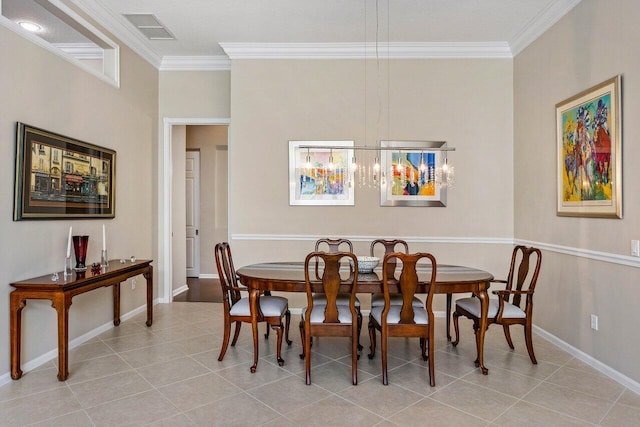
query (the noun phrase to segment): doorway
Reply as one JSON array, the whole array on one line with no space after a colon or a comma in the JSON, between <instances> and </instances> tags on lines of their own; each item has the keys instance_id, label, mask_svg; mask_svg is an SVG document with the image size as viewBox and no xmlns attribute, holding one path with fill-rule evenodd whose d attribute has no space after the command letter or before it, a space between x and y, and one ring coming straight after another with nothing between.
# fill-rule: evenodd
<instances>
[{"instance_id":1,"label":"doorway","mask_svg":"<svg viewBox=\"0 0 640 427\"><path fill-rule=\"evenodd\" d=\"M186 146L179 143L177 147L172 140L173 128L186 127L192 126L197 127L220 126L225 128L228 134L229 119L165 118L164 123L163 145L159 157L160 181L158 191L158 225L159 229L158 248L158 265L159 281L162 294L158 301L165 303L171 303L174 291L181 292L174 288L173 283L175 258L186 261L186 249L175 251L173 241L181 241L183 248L186 241L186 221L180 226L175 225L176 208L186 213L186 202L184 198L174 196L173 190L177 188L185 192L185 182L183 178L177 186L174 177L175 166L180 164L182 171L180 175L184 176ZM225 172L224 195L224 215L225 222L228 214L226 185L227 173L227 145L215 150L223 154L216 163L222 164ZM205 270L205 266L201 264L199 278L217 278L215 267ZM209 241L204 239L202 227L200 228L201 246L201 251L205 251L211 245L211 255L216 240ZM201 182L203 190L200 194L219 192L220 186L216 185L211 191L205 191L206 179L202 175ZM228 231L225 224L223 240L228 240ZM201 154L201 172L204 176L204 161ZM179 206L174 206L174 201L178 202ZM186 267L184 272L186 284ZM210 257L214 266L213 256ZM182 160L176 161L176 156ZM182 234L181 238L175 234Z\"/></svg>"}]
</instances>

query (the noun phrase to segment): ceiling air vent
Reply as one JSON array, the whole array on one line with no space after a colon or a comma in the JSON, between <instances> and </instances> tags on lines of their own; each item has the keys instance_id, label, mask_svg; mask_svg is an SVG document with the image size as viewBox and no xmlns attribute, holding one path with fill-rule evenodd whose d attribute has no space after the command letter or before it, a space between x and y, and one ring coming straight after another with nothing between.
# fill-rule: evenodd
<instances>
[{"instance_id":1,"label":"ceiling air vent","mask_svg":"<svg viewBox=\"0 0 640 427\"><path fill-rule=\"evenodd\" d=\"M122 14L129 21L144 35L151 40L174 40L175 38L173 34L161 24L153 14Z\"/></svg>"}]
</instances>

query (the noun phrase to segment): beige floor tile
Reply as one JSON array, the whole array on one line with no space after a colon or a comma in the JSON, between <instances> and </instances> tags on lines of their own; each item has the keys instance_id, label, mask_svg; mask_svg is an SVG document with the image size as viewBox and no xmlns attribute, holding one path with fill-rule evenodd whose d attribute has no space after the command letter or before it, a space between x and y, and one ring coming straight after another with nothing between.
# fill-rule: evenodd
<instances>
[{"instance_id":1,"label":"beige floor tile","mask_svg":"<svg viewBox=\"0 0 640 427\"><path fill-rule=\"evenodd\" d=\"M390 370L388 374L389 383L397 385L401 387L415 392L423 396L428 396L445 386L456 380L456 378L443 373L435 369L435 387L430 387L428 366L426 361L424 364L408 363L396 369ZM381 376L374 379L381 382Z\"/></svg>"},{"instance_id":2,"label":"beige floor tile","mask_svg":"<svg viewBox=\"0 0 640 427\"><path fill-rule=\"evenodd\" d=\"M253 355L243 350L232 347L229 347L222 361L218 361L218 358L220 349L218 348L212 351L208 351L191 355L192 358L213 371L217 371L231 367L240 365L244 365L248 371L253 362Z\"/></svg>"},{"instance_id":3,"label":"beige floor tile","mask_svg":"<svg viewBox=\"0 0 640 427\"><path fill-rule=\"evenodd\" d=\"M79 411L66 414L59 417L52 418L41 422L29 425L29 426L38 427L94 427L94 425L85 411Z\"/></svg>"},{"instance_id":4,"label":"beige floor tile","mask_svg":"<svg viewBox=\"0 0 640 427\"><path fill-rule=\"evenodd\" d=\"M109 330L104 332L97 337L102 340L106 340L119 337L123 337L129 335L133 335L143 333L148 329L145 324L146 320L146 313L143 318L141 316L139 321L135 321L131 319L121 323L120 325Z\"/></svg>"},{"instance_id":5,"label":"beige floor tile","mask_svg":"<svg viewBox=\"0 0 640 427\"><path fill-rule=\"evenodd\" d=\"M616 404L603 419L600 425L604 427L636 427L640 425L640 408L636 408L618 404Z\"/></svg>"},{"instance_id":6,"label":"beige floor tile","mask_svg":"<svg viewBox=\"0 0 640 427\"><path fill-rule=\"evenodd\" d=\"M96 427L107 426L121 426L128 425L135 426L148 424L180 413L175 407L156 390L151 390L145 392L114 401L87 409L86 411Z\"/></svg>"},{"instance_id":7,"label":"beige floor tile","mask_svg":"<svg viewBox=\"0 0 640 427\"><path fill-rule=\"evenodd\" d=\"M543 407L520 401L491 424L494 425L508 427L536 427L540 426L551 427L588 426L594 426L594 424L565 415L559 413Z\"/></svg>"},{"instance_id":8,"label":"beige floor tile","mask_svg":"<svg viewBox=\"0 0 640 427\"><path fill-rule=\"evenodd\" d=\"M145 366L168 361L186 356L180 345L176 343L161 343L159 344L139 349L120 352L119 356L133 368L139 368Z\"/></svg>"},{"instance_id":9,"label":"beige floor tile","mask_svg":"<svg viewBox=\"0 0 640 427\"><path fill-rule=\"evenodd\" d=\"M439 390L430 396L433 399L467 413L488 421L494 420L517 402L517 399L464 381L458 380Z\"/></svg>"},{"instance_id":10,"label":"beige floor tile","mask_svg":"<svg viewBox=\"0 0 640 427\"><path fill-rule=\"evenodd\" d=\"M51 390L3 402L0 403L0 413L2 416L0 420L3 426L20 426L41 421L77 411L81 409L80 404L75 398L67 386L59 389Z\"/></svg>"},{"instance_id":11,"label":"beige floor tile","mask_svg":"<svg viewBox=\"0 0 640 427\"><path fill-rule=\"evenodd\" d=\"M154 335L159 338L163 342L171 342L199 336L206 334L209 331L200 329L188 324L185 321L185 324L180 326L171 327L153 331Z\"/></svg>"},{"instance_id":12,"label":"beige floor tile","mask_svg":"<svg viewBox=\"0 0 640 427\"><path fill-rule=\"evenodd\" d=\"M32 394L59 388L67 386L64 382L57 381L57 368L50 367L42 370L36 370L24 373L22 377L18 380L12 380L8 383L0 388L0 402L26 396Z\"/></svg>"},{"instance_id":13,"label":"beige floor tile","mask_svg":"<svg viewBox=\"0 0 640 427\"><path fill-rule=\"evenodd\" d=\"M368 352L363 351L358 362L358 368L375 376L380 376L382 372L381 352L377 351L373 359L368 359ZM388 371L409 363L407 360L390 355L388 355L387 362L387 367ZM350 364L351 356L345 356L345 357L338 359L341 363Z\"/></svg>"},{"instance_id":14,"label":"beige floor tile","mask_svg":"<svg viewBox=\"0 0 640 427\"><path fill-rule=\"evenodd\" d=\"M218 375L213 373L209 373L199 376L158 388L159 391L181 411L187 411L203 405L205 405L224 398L233 396L243 392L241 389Z\"/></svg>"},{"instance_id":15,"label":"beige floor tile","mask_svg":"<svg viewBox=\"0 0 640 427\"><path fill-rule=\"evenodd\" d=\"M384 418L390 417L394 414L424 398L424 396L409 390L394 385L390 382L386 387L382 382L373 379L361 384L362 386L348 388L338 393L339 396Z\"/></svg>"},{"instance_id":16,"label":"beige floor tile","mask_svg":"<svg viewBox=\"0 0 640 427\"><path fill-rule=\"evenodd\" d=\"M103 339L103 342L116 352L128 351L145 347L148 347L153 345L163 343L149 330L145 330L140 333L121 336L107 339Z\"/></svg>"},{"instance_id":17,"label":"beige floor tile","mask_svg":"<svg viewBox=\"0 0 640 427\"><path fill-rule=\"evenodd\" d=\"M131 370L118 373L97 379L69 385L76 398L81 404L83 408L86 408L99 405L131 395L140 393L151 389L151 385L135 372Z\"/></svg>"},{"instance_id":18,"label":"beige floor tile","mask_svg":"<svg viewBox=\"0 0 640 427\"><path fill-rule=\"evenodd\" d=\"M281 380L259 387L250 390L248 393L258 400L281 414L286 414L312 404L317 401L326 398L331 393L313 384L307 385L296 376L291 376Z\"/></svg>"},{"instance_id":19,"label":"beige floor tile","mask_svg":"<svg viewBox=\"0 0 640 427\"><path fill-rule=\"evenodd\" d=\"M147 425L149 427L194 427L197 425L186 416L187 415L181 414L177 415L173 416L159 420Z\"/></svg>"},{"instance_id":20,"label":"beige floor tile","mask_svg":"<svg viewBox=\"0 0 640 427\"><path fill-rule=\"evenodd\" d=\"M69 365L69 375L67 379L67 384L73 384L110 375L114 374L114 373L126 371L131 369L129 365L117 355L115 354L74 363Z\"/></svg>"},{"instance_id":21,"label":"beige floor tile","mask_svg":"<svg viewBox=\"0 0 640 427\"><path fill-rule=\"evenodd\" d=\"M638 408L640 408L640 395L633 392L627 389L623 393L618 400L617 403Z\"/></svg>"},{"instance_id":22,"label":"beige floor tile","mask_svg":"<svg viewBox=\"0 0 640 427\"><path fill-rule=\"evenodd\" d=\"M136 369L139 374L155 387L158 387L202 375L211 371L195 360L189 357L183 357L165 362L158 363L153 365L149 365Z\"/></svg>"},{"instance_id":23,"label":"beige floor tile","mask_svg":"<svg viewBox=\"0 0 640 427\"><path fill-rule=\"evenodd\" d=\"M544 407L592 423L597 423L606 415L608 411L613 405L613 403L599 398L564 387L557 386L549 383L543 382L530 393L523 398L524 401Z\"/></svg>"},{"instance_id":24,"label":"beige floor tile","mask_svg":"<svg viewBox=\"0 0 640 427\"><path fill-rule=\"evenodd\" d=\"M192 355L206 351L210 351L215 349L219 350L222 343L222 335L218 336L211 334L205 334L174 341L186 355Z\"/></svg>"},{"instance_id":25,"label":"beige floor tile","mask_svg":"<svg viewBox=\"0 0 640 427\"><path fill-rule=\"evenodd\" d=\"M74 348L69 351L68 356L69 363L71 364L82 361L95 358L114 354L113 350L101 341L98 341L90 343L81 345ZM57 363L57 357L54 362Z\"/></svg>"},{"instance_id":26,"label":"beige floor tile","mask_svg":"<svg viewBox=\"0 0 640 427\"><path fill-rule=\"evenodd\" d=\"M410 406L389 418L390 421L399 426L408 427L414 426L418 427L425 426L463 426L478 427L485 426L486 422L481 419L465 413L446 405L428 398L425 398Z\"/></svg>"},{"instance_id":27,"label":"beige floor tile","mask_svg":"<svg viewBox=\"0 0 640 427\"><path fill-rule=\"evenodd\" d=\"M462 380L500 392L516 398L521 398L528 393L542 381L537 379L499 368L493 368L488 375L483 375L480 370L476 370L462 377Z\"/></svg>"},{"instance_id":28,"label":"beige floor tile","mask_svg":"<svg viewBox=\"0 0 640 427\"><path fill-rule=\"evenodd\" d=\"M547 382L592 395L599 398L614 401L619 397L624 390L624 386L596 371L588 372L583 369L579 370L567 367L562 367L552 375L546 379Z\"/></svg>"},{"instance_id":29,"label":"beige floor tile","mask_svg":"<svg viewBox=\"0 0 640 427\"><path fill-rule=\"evenodd\" d=\"M291 376L290 373L276 366L266 363L259 364L255 373L250 373L250 364L237 365L223 370L216 371L217 374L244 390L248 390L257 387Z\"/></svg>"},{"instance_id":30,"label":"beige floor tile","mask_svg":"<svg viewBox=\"0 0 640 427\"><path fill-rule=\"evenodd\" d=\"M266 423L281 416L265 405L244 393L222 399L184 413L195 425L200 426L212 427L216 426L241 427L259 425L262 423Z\"/></svg>"},{"instance_id":31,"label":"beige floor tile","mask_svg":"<svg viewBox=\"0 0 640 427\"><path fill-rule=\"evenodd\" d=\"M300 409L287 414L288 418L299 425L324 427L329 426L337 427L344 426L352 427L355 426L372 426L384 420L371 412L341 398L334 395L327 398L314 403L314 404Z\"/></svg>"},{"instance_id":32,"label":"beige floor tile","mask_svg":"<svg viewBox=\"0 0 640 427\"><path fill-rule=\"evenodd\" d=\"M324 364L316 366L312 357L311 366L311 383L333 392L337 392L348 388L355 387L352 383L352 373L351 366L334 361ZM360 384L373 377L365 371L358 371L358 382ZM304 371L296 375L304 384L306 375Z\"/></svg>"}]
</instances>

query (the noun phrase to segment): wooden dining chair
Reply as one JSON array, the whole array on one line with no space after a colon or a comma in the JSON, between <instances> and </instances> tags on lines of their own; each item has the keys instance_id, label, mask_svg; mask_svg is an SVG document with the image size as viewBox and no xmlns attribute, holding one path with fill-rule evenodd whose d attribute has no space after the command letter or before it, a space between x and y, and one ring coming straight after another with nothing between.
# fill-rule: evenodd
<instances>
[{"instance_id":1,"label":"wooden dining chair","mask_svg":"<svg viewBox=\"0 0 640 427\"><path fill-rule=\"evenodd\" d=\"M382 245L384 252L381 258L390 253L397 252L409 253L408 245L406 241L397 239L392 240L382 239L375 239L370 246L370 256L376 256L379 252L375 250ZM372 294L371 299L371 307L384 306L384 296L382 292ZM394 279L397 265L397 258L392 258L388 261L387 276L390 279ZM401 294L390 294L390 301L392 305L402 304L403 299ZM418 298L414 296L413 304L418 307L422 306L422 301ZM400 247L402 250L397 251L395 247Z\"/></svg>"},{"instance_id":2,"label":"wooden dining chair","mask_svg":"<svg viewBox=\"0 0 640 427\"><path fill-rule=\"evenodd\" d=\"M325 252L330 253L334 253L342 251L353 253L353 245L351 241L347 239L337 238L339 239L325 238L321 238L316 241L315 246L315 252L319 252L326 246ZM341 305L348 305L350 300L350 294L339 293L337 299L337 303ZM322 305L326 304L326 296L321 293L315 293L313 297L315 305ZM362 317L359 299L356 296L356 300L355 304L358 315L358 327L360 332L362 325ZM319 260L316 258L315 265L315 270L316 278L319 279ZM354 266L349 263L350 273L351 275L353 272ZM362 351L362 347L358 341L358 349Z\"/></svg>"},{"instance_id":3,"label":"wooden dining chair","mask_svg":"<svg viewBox=\"0 0 640 427\"><path fill-rule=\"evenodd\" d=\"M428 361L429 369L430 385L435 387L434 362L434 314L432 308L437 266L435 257L428 253L422 253L408 254L395 252L385 255L383 262L383 286L384 306L372 307L370 314L369 331L371 346L370 359L374 359L376 347L376 330L380 331L381 339L382 379L383 385L388 385L387 360L388 337L420 337L420 346L423 360ZM418 277L416 269L417 262L423 259L429 259L431 266L430 284L426 298L425 303L419 307L414 306L414 298L418 285ZM397 284L402 296L402 304L396 305L391 303L390 283ZM399 279L391 278L387 273L392 264L388 261L399 261L403 264Z\"/></svg>"},{"instance_id":4,"label":"wooden dining chair","mask_svg":"<svg viewBox=\"0 0 640 427\"><path fill-rule=\"evenodd\" d=\"M302 309L300 328L301 339L303 344L303 353L299 356L305 360L306 384L311 385L311 340L313 336L350 337L352 346L352 383L357 386L358 334L358 314L355 307L356 295L356 285L358 276L357 265L357 258L353 253L347 252L312 252L305 258L305 279L307 299L307 307ZM337 300L340 288L345 285L350 287L348 306L339 304ZM341 260L348 258L355 267L354 271L343 272L341 277ZM314 290L320 290L326 297L326 303L322 305L317 305L314 300ZM320 264L318 274L319 278L311 279L309 269L312 262Z\"/></svg>"},{"instance_id":5,"label":"wooden dining chair","mask_svg":"<svg viewBox=\"0 0 640 427\"><path fill-rule=\"evenodd\" d=\"M215 260L222 289L224 312L224 334L222 347L218 358L219 362L223 360L229 344L231 325L235 322L235 331L231 346L235 346L238 339L242 323L251 323L251 315L249 297L242 297L241 292L247 289L239 285L232 259L231 248L227 242L215 244ZM287 299L279 296L258 296L259 310L257 316L258 322L265 322L277 332L277 362L281 366L285 363L280 354L283 335L282 317L286 317L285 334L285 339L288 345L292 343L289 339L290 316Z\"/></svg>"},{"instance_id":6,"label":"wooden dining chair","mask_svg":"<svg viewBox=\"0 0 640 427\"><path fill-rule=\"evenodd\" d=\"M487 326L496 323L502 325L506 340L510 348L514 349L509 327L515 324L523 325L527 350L533 364L537 364L532 343L532 328L533 296L538 277L542 259L540 250L534 247L519 245L513 249L509 272L506 280L493 280L493 282L506 284L505 289L492 291L499 298L490 298L487 317ZM480 302L478 298L472 297L457 300L453 318L456 340L452 343L455 347L459 341L458 317L463 316L473 320L473 327L477 337L479 327L480 309ZM525 298L524 308L521 308L523 295Z\"/></svg>"}]
</instances>

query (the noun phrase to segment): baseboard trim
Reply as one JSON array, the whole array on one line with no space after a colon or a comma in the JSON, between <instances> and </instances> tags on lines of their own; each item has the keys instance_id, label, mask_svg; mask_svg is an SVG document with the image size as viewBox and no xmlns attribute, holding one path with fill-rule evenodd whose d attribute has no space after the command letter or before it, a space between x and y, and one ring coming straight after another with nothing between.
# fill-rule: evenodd
<instances>
[{"instance_id":1,"label":"baseboard trim","mask_svg":"<svg viewBox=\"0 0 640 427\"><path fill-rule=\"evenodd\" d=\"M189 288L186 284L176 289L173 289L172 292L172 297L176 297L175 296L187 291L188 291Z\"/></svg>"},{"instance_id":2,"label":"baseboard trim","mask_svg":"<svg viewBox=\"0 0 640 427\"><path fill-rule=\"evenodd\" d=\"M209 273L203 273L205 274L201 274L197 277L200 279L219 279L219 275L216 273L213 274Z\"/></svg>"},{"instance_id":3,"label":"baseboard trim","mask_svg":"<svg viewBox=\"0 0 640 427\"><path fill-rule=\"evenodd\" d=\"M109 319L109 321L98 327L70 341L68 348L70 350L103 333L113 328L113 321ZM40 366L45 363L58 357L58 347L40 356L21 364L21 369L26 373ZM145 304L125 314L120 316L121 321L125 321L141 313L146 312L147 305ZM0 386L8 383L12 381L10 371L0 376ZM159 304L160 300L156 299L153 303L154 306Z\"/></svg>"},{"instance_id":4,"label":"baseboard trim","mask_svg":"<svg viewBox=\"0 0 640 427\"><path fill-rule=\"evenodd\" d=\"M554 335L539 327L534 325L533 329L536 334L567 352L578 359L597 370L603 374L631 390L637 394L640 394L640 383L637 382L612 368L589 355L567 343Z\"/></svg>"}]
</instances>

